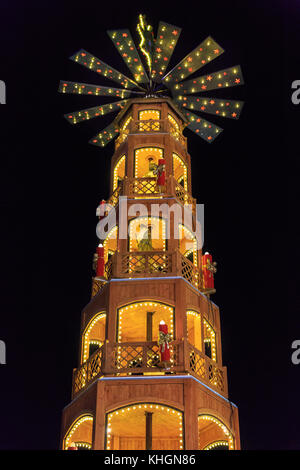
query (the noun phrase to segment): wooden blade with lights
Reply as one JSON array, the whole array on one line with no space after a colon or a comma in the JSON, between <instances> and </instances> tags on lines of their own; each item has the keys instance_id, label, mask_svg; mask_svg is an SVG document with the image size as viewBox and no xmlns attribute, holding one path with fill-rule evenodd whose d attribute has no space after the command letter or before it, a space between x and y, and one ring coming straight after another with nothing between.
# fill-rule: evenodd
<instances>
[{"instance_id":1,"label":"wooden blade with lights","mask_svg":"<svg viewBox=\"0 0 300 470\"><path fill-rule=\"evenodd\" d=\"M77 94L97 96L110 96L120 98L124 98L128 97L132 94L144 94L141 92L137 92L135 91L116 88L82 83L67 81L61 81L59 85L59 93Z\"/></svg>"},{"instance_id":2,"label":"wooden blade with lights","mask_svg":"<svg viewBox=\"0 0 300 470\"><path fill-rule=\"evenodd\" d=\"M244 102L235 100L220 99L207 97L199 97L185 96L179 95L173 99L183 108L202 112L222 117L234 119L239 119L240 114L242 110Z\"/></svg>"},{"instance_id":3,"label":"wooden blade with lights","mask_svg":"<svg viewBox=\"0 0 300 470\"><path fill-rule=\"evenodd\" d=\"M111 80L117 83L122 86L126 89L141 88L138 84L103 61L99 59L83 49L81 49L69 58L71 60Z\"/></svg>"},{"instance_id":4,"label":"wooden blade with lights","mask_svg":"<svg viewBox=\"0 0 300 470\"><path fill-rule=\"evenodd\" d=\"M214 141L215 139L223 130L221 127L214 124L196 115L191 112L181 108L181 110L190 122L187 127L189 129L196 133L200 137L206 141L210 143Z\"/></svg>"},{"instance_id":5,"label":"wooden blade with lights","mask_svg":"<svg viewBox=\"0 0 300 470\"><path fill-rule=\"evenodd\" d=\"M120 101L99 106L89 108L78 111L65 114L64 117L72 124L77 124L81 122L102 116L112 112L119 111L123 109L128 100Z\"/></svg>"},{"instance_id":6,"label":"wooden blade with lights","mask_svg":"<svg viewBox=\"0 0 300 470\"><path fill-rule=\"evenodd\" d=\"M175 84L183 80L193 73L209 63L221 55L225 51L209 36L201 43L189 54L181 61L169 72L162 79L165 84L168 88L173 88Z\"/></svg>"},{"instance_id":7,"label":"wooden blade with lights","mask_svg":"<svg viewBox=\"0 0 300 470\"><path fill-rule=\"evenodd\" d=\"M119 129L115 124L115 122L113 122L100 132L91 139L90 139L89 143L94 145L103 147L105 146L119 134Z\"/></svg>"},{"instance_id":8,"label":"wooden blade with lights","mask_svg":"<svg viewBox=\"0 0 300 470\"><path fill-rule=\"evenodd\" d=\"M119 53L127 66L131 72L137 83L149 83L149 78L145 70L137 50L130 32L128 29L122 29L120 30L111 30L107 31L108 34Z\"/></svg>"},{"instance_id":9,"label":"wooden blade with lights","mask_svg":"<svg viewBox=\"0 0 300 470\"><path fill-rule=\"evenodd\" d=\"M160 22L155 43L155 48L153 53L153 57L151 78L156 82L160 82L166 70L170 60L173 53L181 32L181 28L172 25L164 22Z\"/></svg>"},{"instance_id":10,"label":"wooden blade with lights","mask_svg":"<svg viewBox=\"0 0 300 470\"><path fill-rule=\"evenodd\" d=\"M190 94L212 90L242 85L244 84L244 82L240 66L238 65L229 68L205 75L180 83L173 85L171 90L174 95L179 94Z\"/></svg>"}]
</instances>

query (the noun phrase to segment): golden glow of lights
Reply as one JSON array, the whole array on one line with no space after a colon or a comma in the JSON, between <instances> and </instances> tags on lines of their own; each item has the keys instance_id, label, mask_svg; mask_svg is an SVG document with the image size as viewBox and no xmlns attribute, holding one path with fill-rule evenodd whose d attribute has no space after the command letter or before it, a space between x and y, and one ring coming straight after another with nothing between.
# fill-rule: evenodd
<instances>
[{"instance_id":1,"label":"golden glow of lights","mask_svg":"<svg viewBox=\"0 0 300 470\"><path fill-rule=\"evenodd\" d=\"M152 153L152 155L157 156L158 160L159 159L163 158L163 149L156 147L142 147L144 148L136 149L135 154L135 176L136 178L139 177L139 157L146 153L149 157Z\"/></svg>"},{"instance_id":2,"label":"golden glow of lights","mask_svg":"<svg viewBox=\"0 0 300 470\"><path fill-rule=\"evenodd\" d=\"M67 433L65 440L65 449L67 449L72 441L72 439L71 439L73 435L81 425L86 422L90 422L92 427L93 419L94 418L90 415L84 415L76 420L71 427Z\"/></svg>"},{"instance_id":3,"label":"golden glow of lights","mask_svg":"<svg viewBox=\"0 0 300 470\"><path fill-rule=\"evenodd\" d=\"M204 318L203 320L204 326L207 331L207 332L210 337L210 339L209 337L211 345L212 359L214 361L216 361L216 335L214 330L210 325Z\"/></svg>"},{"instance_id":4,"label":"golden glow of lights","mask_svg":"<svg viewBox=\"0 0 300 470\"><path fill-rule=\"evenodd\" d=\"M194 236L188 228L181 224L179 224L180 240L181 240L184 238L186 238L193 243L193 249L192 247L193 253L193 263L196 267L198 264L197 250L197 246L198 246L196 237Z\"/></svg>"},{"instance_id":5,"label":"golden glow of lights","mask_svg":"<svg viewBox=\"0 0 300 470\"><path fill-rule=\"evenodd\" d=\"M224 449L228 447L228 442L226 441L215 441L204 448L203 450L213 450L217 447L224 447Z\"/></svg>"},{"instance_id":6,"label":"golden glow of lights","mask_svg":"<svg viewBox=\"0 0 300 470\"><path fill-rule=\"evenodd\" d=\"M177 422L179 442L179 449L183 450L183 413L170 407L159 405L155 403L140 403L128 406L109 413L107 416L107 425L106 430L107 442L106 449L111 451L111 441L113 436L114 426L114 418L117 417L124 416L125 420L128 414L139 410L145 412L149 411L153 412L158 411L162 411L165 413L172 415L177 418Z\"/></svg>"},{"instance_id":7,"label":"golden glow of lights","mask_svg":"<svg viewBox=\"0 0 300 470\"><path fill-rule=\"evenodd\" d=\"M113 190L114 192L118 185L118 178L120 175L122 178L125 176L125 165L126 157L124 154L118 161L114 169L113 184ZM123 174L121 175L119 173L119 171L122 171Z\"/></svg>"},{"instance_id":8,"label":"golden glow of lights","mask_svg":"<svg viewBox=\"0 0 300 470\"><path fill-rule=\"evenodd\" d=\"M118 339L118 343L122 342L122 324L123 314L126 314L127 311L133 309L139 310L143 308L158 308L158 307L162 308L168 312L169 312L169 332L173 340L174 338L174 325L173 321L174 313L174 308L157 302L146 301L144 302L138 302L122 307L119 311L119 318Z\"/></svg>"},{"instance_id":9,"label":"golden glow of lights","mask_svg":"<svg viewBox=\"0 0 300 470\"><path fill-rule=\"evenodd\" d=\"M162 248L164 252L166 249L166 223L164 219L157 217L139 217L132 219L129 223L129 227L130 241L129 248L132 253L133 250L133 244L136 240L135 237L138 232L137 225L143 223L148 226L152 227L154 233L161 237L160 241L162 241ZM157 228L157 223L159 225Z\"/></svg>"},{"instance_id":10,"label":"golden glow of lights","mask_svg":"<svg viewBox=\"0 0 300 470\"><path fill-rule=\"evenodd\" d=\"M203 420L212 422L221 428L225 435L227 436L228 440L229 449L232 450L234 449L234 445L232 433L229 430L221 421L213 416L209 415L202 415L198 416L198 421Z\"/></svg>"},{"instance_id":11,"label":"golden glow of lights","mask_svg":"<svg viewBox=\"0 0 300 470\"><path fill-rule=\"evenodd\" d=\"M184 188L186 192L188 190L187 185L187 166L182 159L177 154L173 153L173 159L174 175L175 177L175 168L177 163L177 167L178 169L178 165L183 171L184 183ZM186 205L188 202L188 195L186 195L185 202Z\"/></svg>"},{"instance_id":12,"label":"golden glow of lights","mask_svg":"<svg viewBox=\"0 0 300 470\"><path fill-rule=\"evenodd\" d=\"M102 320L106 320L106 313L104 312L100 312L94 316L87 326L85 331L83 335L83 357L82 361L83 363L88 359L89 351L89 344L91 344L89 340L89 337L92 330L96 323ZM102 344L104 343L100 341Z\"/></svg>"}]
</instances>

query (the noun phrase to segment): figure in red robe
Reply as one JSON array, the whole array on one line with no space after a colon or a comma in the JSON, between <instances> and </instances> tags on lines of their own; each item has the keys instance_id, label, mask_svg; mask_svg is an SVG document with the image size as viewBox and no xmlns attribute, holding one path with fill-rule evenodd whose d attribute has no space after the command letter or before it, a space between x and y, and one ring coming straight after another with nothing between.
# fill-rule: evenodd
<instances>
[{"instance_id":1,"label":"figure in red robe","mask_svg":"<svg viewBox=\"0 0 300 470\"><path fill-rule=\"evenodd\" d=\"M171 340L171 336L168 332L168 327L163 320L162 320L159 325L159 335L158 344L160 349L161 360L159 366L163 368L169 368L171 364L170 357L170 346L169 344Z\"/></svg>"},{"instance_id":2,"label":"figure in red robe","mask_svg":"<svg viewBox=\"0 0 300 470\"><path fill-rule=\"evenodd\" d=\"M212 261L212 257L207 251L202 257L202 261L203 281L203 288L206 289L214 289L214 275L217 271L216 266L217 263Z\"/></svg>"}]
</instances>

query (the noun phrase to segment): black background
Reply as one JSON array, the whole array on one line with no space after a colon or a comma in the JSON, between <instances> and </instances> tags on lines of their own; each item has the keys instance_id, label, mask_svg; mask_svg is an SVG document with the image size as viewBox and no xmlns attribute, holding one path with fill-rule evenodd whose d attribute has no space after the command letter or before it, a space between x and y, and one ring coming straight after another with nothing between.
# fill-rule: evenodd
<instances>
[{"instance_id":1,"label":"black background","mask_svg":"<svg viewBox=\"0 0 300 470\"><path fill-rule=\"evenodd\" d=\"M0 366L0 449L57 449L59 444L61 410L70 401L72 369L77 366L81 308L89 301L91 284L91 263L97 240L95 209L100 199L107 198L113 142L103 150L87 144L88 139L110 122L111 115L73 127L62 118L63 113L99 104L96 97L59 95L57 91L59 79L107 84L104 79L68 60L69 56L82 47L124 73L130 75L106 33L108 29L129 27L134 35L137 15L142 12L156 28L160 20L182 27L182 33L171 62L172 67L209 34L225 49L225 53L204 69L206 73L241 63L246 85L217 95L246 101L239 122L212 119L225 130L211 146L187 130L188 146L192 159L193 196L205 206L205 250L211 251L218 265L214 300L221 308L223 363L228 366L229 398L239 406L242 449L300 449L299 412L298 396L300 366L291 365L291 341L300 338L297 280L291 273L296 272L298 254L291 235L287 238L287 214L290 209L291 231L297 243L297 206L290 207L298 195L297 124L300 108L291 103L291 80L300 79L297 55L299 12L300 4L268 1L148 2L142 8L139 2L76 2L54 0L21 2L2 0L0 8L0 78L7 84L7 105L0 106L1 204L1 287L2 295L0 338L7 344L7 364ZM289 205L286 196L290 189Z\"/></svg>"}]
</instances>

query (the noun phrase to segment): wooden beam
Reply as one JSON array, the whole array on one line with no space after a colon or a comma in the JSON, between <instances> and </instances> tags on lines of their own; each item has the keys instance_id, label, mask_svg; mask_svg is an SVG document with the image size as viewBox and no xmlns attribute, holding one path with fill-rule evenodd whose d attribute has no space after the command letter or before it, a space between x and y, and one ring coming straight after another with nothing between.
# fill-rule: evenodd
<instances>
[{"instance_id":1,"label":"wooden beam","mask_svg":"<svg viewBox=\"0 0 300 470\"><path fill-rule=\"evenodd\" d=\"M146 420L146 450L152 450L152 417L153 413L151 412L145 412Z\"/></svg>"}]
</instances>

